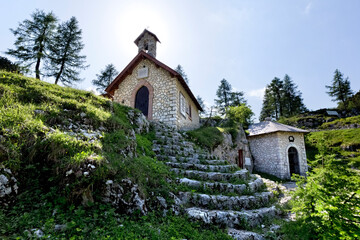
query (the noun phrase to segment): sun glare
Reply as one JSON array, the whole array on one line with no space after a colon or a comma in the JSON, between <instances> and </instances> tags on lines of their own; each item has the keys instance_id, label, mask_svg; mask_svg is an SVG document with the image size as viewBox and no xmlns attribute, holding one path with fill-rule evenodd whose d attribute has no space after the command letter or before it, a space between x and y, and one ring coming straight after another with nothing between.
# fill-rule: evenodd
<instances>
[{"instance_id":1,"label":"sun glare","mask_svg":"<svg viewBox=\"0 0 360 240\"><path fill-rule=\"evenodd\" d=\"M123 52L127 55L134 56L137 50L133 42L138 36L145 28L157 35L161 42L168 42L168 34L165 14L161 9L155 8L153 6L142 3L135 3L128 6L120 13L116 19L118 26L116 30L115 29L116 36L119 41L119 46Z\"/></svg>"}]
</instances>

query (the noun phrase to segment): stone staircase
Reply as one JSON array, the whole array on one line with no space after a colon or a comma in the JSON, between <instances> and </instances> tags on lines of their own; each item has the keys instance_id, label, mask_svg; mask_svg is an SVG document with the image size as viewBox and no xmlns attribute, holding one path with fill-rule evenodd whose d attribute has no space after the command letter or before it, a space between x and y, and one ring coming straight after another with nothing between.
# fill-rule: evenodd
<instances>
[{"instance_id":1,"label":"stone staircase","mask_svg":"<svg viewBox=\"0 0 360 240\"><path fill-rule=\"evenodd\" d=\"M166 125L161 123L152 123L155 129L156 135L156 139L153 143L153 151L157 154L157 159L165 162L178 177L177 181L180 190L177 195L181 203L190 219L201 221L206 224L215 224L228 227L230 235L235 239L263 239L262 235L252 232L247 231L256 228L260 228L271 219L278 215L278 211L273 204L276 200L272 192L267 191L266 187L262 180L251 174L245 169L240 169L235 165L230 164L225 160L221 160L217 159L204 149L200 149L191 142L188 142L184 135L187 133L181 133Z\"/></svg>"}]
</instances>

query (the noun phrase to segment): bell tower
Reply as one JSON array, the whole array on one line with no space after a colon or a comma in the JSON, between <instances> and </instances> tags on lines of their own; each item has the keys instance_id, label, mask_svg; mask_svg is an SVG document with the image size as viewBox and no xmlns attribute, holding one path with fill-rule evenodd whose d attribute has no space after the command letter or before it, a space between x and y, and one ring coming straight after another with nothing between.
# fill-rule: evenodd
<instances>
[{"instance_id":1,"label":"bell tower","mask_svg":"<svg viewBox=\"0 0 360 240\"><path fill-rule=\"evenodd\" d=\"M153 57L156 58L156 46L157 42L160 42L156 35L146 29L137 37L137 38L134 42L138 47L138 52L143 51L147 53Z\"/></svg>"}]
</instances>

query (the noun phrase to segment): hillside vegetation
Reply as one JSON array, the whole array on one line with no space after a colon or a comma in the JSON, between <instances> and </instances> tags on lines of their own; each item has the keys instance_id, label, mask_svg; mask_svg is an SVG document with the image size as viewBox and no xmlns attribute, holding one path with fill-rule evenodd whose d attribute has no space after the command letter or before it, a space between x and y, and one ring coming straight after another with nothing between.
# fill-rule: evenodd
<instances>
[{"instance_id":1,"label":"hillside vegetation","mask_svg":"<svg viewBox=\"0 0 360 240\"><path fill-rule=\"evenodd\" d=\"M168 193L177 189L173 183L174 177L167 166L155 159L151 147L155 132L142 130L133 117L140 114L135 110L120 105L86 91L62 87L12 73L0 71L0 169L10 169L18 184L18 194L12 198L9 204L0 209L0 239L23 239L32 238L41 231L43 238L60 239L224 239L228 237L223 231L216 228L204 228L195 222L191 222L184 216L176 216L169 212L166 216L154 206L145 217L135 212L130 215L103 202L100 198L108 180L128 179L137 184L139 195L150 202L159 195L170 201Z\"/></svg>"}]
</instances>

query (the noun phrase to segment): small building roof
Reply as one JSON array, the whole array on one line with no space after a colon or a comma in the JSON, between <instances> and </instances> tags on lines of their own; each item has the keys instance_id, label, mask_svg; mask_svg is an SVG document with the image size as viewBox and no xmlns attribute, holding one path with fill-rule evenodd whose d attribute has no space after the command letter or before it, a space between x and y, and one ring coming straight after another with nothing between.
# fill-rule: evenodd
<instances>
[{"instance_id":1,"label":"small building roof","mask_svg":"<svg viewBox=\"0 0 360 240\"><path fill-rule=\"evenodd\" d=\"M150 34L151 35L155 38L155 40L161 43L155 34L151 32L146 29L144 29L144 31L138 36L134 42L137 46L138 44L138 43L140 40L145 34L146 33Z\"/></svg>"},{"instance_id":2,"label":"small building roof","mask_svg":"<svg viewBox=\"0 0 360 240\"><path fill-rule=\"evenodd\" d=\"M124 69L110 84L105 90L107 96L108 96L112 97L114 93L115 89L117 89L119 85L127 76L131 74L133 70L141 60L146 59L147 59L156 65L156 66L161 68L165 70L169 73L171 77L176 77L195 104L200 111L204 111L200 105L187 84L181 75L177 72L155 58L143 51L140 51L137 55Z\"/></svg>"},{"instance_id":3,"label":"small building roof","mask_svg":"<svg viewBox=\"0 0 360 240\"><path fill-rule=\"evenodd\" d=\"M334 110L326 110L327 115L332 116L339 116L338 112Z\"/></svg>"},{"instance_id":4,"label":"small building roof","mask_svg":"<svg viewBox=\"0 0 360 240\"><path fill-rule=\"evenodd\" d=\"M278 132L293 132L304 133L308 133L309 131L301 129L287 125L271 121L264 121L262 122L250 125L248 130L250 134L249 135L249 136L253 136L258 135L271 133Z\"/></svg>"}]
</instances>

